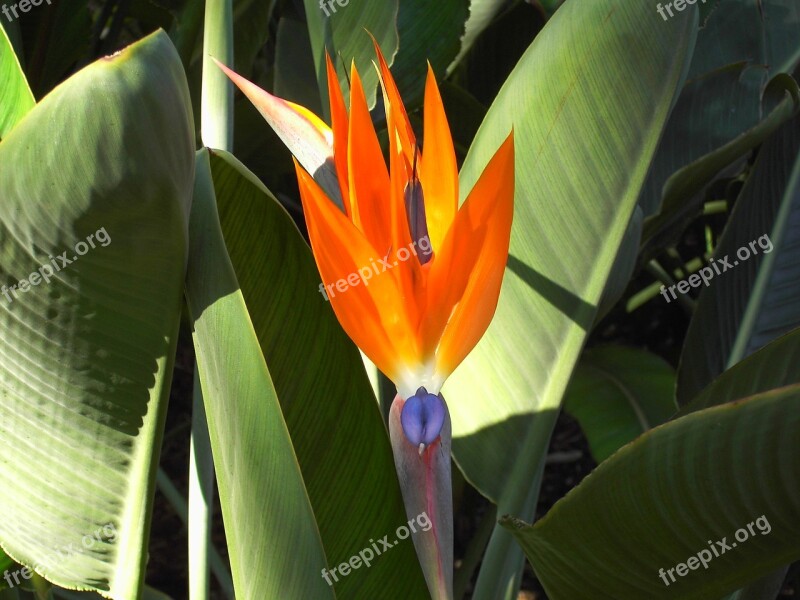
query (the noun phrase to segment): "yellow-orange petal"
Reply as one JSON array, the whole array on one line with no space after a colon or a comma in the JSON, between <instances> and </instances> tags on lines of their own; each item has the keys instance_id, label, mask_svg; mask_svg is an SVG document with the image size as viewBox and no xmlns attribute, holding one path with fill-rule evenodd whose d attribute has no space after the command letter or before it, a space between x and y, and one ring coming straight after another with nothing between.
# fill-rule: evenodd
<instances>
[{"instance_id":1,"label":"yellow-orange petal","mask_svg":"<svg viewBox=\"0 0 800 600\"><path fill-rule=\"evenodd\" d=\"M425 90L424 105L424 146L419 166L419 177L423 188L429 238L435 251L440 248L456 214L458 199L458 169L450 130L433 70L429 63Z\"/></svg>"},{"instance_id":2,"label":"yellow-orange petal","mask_svg":"<svg viewBox=\"0 0 800 600\"><path fill-rule=\"evenodd\" d=\"M384 256L391 246L390 187L389 175L379 142L372 121L360 78L353 62L351 70L350 113L348 139L348 178L350 186L349 193L351 204L357 207L353 221L374 247Z\"/></svg>"},{"instance_id":3,"label":"yellow-orange petal","mask_svg":"<svg viewBox=\"0 0 800 600\"><path fill-rule=\"evenodd\" d=\"M336 71L328 53L326 52L326 65L329 100L331 115L331 126L333 135L334 163L342 195L345 212L352 218L353 212L349 195L349 190L347 162L348 132L349 127L348 120L348 115Z\"/></svg>"},{"instance_id":4,"label":"yellow-orange petal","mask_svg":"<svg viewBox=\"0 0 800 600\"><path fill-rule=\"evenodd\" d=\"M375 273L374 265L378 262L378 254L368 241L343 213L333 205L316 182L295 160L299 188L314 256L327 294L339 322L350 337L387 377L395 381L407 364L414 364L416 359L415 343L403 309L401 296L398 291L395 279L388 273Z\"/></svg>"},{"instance_id":5,"label":"yellow-orange petal","mask_svg":"<svg viewBox=\"0 0 800 600\"><path fill-rule=\"evenodd\" d=\"M287 147L307 171L311 172L331 199L341 207L344 205L334 164L333 132L316 114L301 106L272 95L233 71L215 59L215 62L254 105Z\"/></svg>"},{"instance_id":6,"label":"yellow-orange petal","mask_svg":"<svg viewBox=\"0 0 800 600\"><path fill-rule=\"evenodd\" d=\"M427 338L440 337L436 353L436 372L443 380L458 366L482 337L494 314L507 261L513 212L514 180L514 144L512 131L489 162L458 213L441 249L432 265L428 284L429 308L425 322ZM441 334L436 333L441 326Z\"/></svg>"}]
</instances>

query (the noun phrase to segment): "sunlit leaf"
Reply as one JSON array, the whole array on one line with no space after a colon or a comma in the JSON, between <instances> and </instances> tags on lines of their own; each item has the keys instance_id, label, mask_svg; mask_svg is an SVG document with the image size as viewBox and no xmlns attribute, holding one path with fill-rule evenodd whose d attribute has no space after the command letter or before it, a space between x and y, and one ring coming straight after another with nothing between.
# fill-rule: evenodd
<instances>
[{"instance_id":1,"label":"sunlit leaf","mask_svg":"<svg viewBox=\"0 0 800 600\"><path fill-rule=\"evenodd\" d=\"M163 31L82 70L42 100L0 144L0 270L4 294L0 299L0 415L0 444L4 450L0 468L0 515L0 544L11 557L62 586L98 590L116 599L137 598L142 586L157 463L178 328L187 248L186 231L194 168L194 142L187 87L180 60Z\"/></svg>"}]
</instances>

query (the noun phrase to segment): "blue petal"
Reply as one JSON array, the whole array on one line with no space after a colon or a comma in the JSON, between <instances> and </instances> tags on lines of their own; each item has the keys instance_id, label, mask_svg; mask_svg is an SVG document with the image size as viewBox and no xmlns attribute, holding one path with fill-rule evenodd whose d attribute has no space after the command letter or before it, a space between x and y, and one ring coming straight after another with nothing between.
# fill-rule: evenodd
<instances>
[{"instance_id":1,"label":"blue petal","mask_svg":"<svg viewBox=\"0 0 800 600\"><path fill-rule=\"evenodd\" d=\"M445 420L445 408L441 396L430 394L422 387L405 402L401 414L401 424L406 438L414 446L421 444L428 446L438 438Z\"/></svg>"}]
</instances>

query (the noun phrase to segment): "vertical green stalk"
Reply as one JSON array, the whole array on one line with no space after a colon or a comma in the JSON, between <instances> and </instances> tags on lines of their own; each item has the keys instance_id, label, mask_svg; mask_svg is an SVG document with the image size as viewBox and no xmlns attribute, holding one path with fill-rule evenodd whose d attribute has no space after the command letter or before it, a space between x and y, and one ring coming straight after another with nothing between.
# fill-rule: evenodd
<instances>
[{"instance_id":1,"label":"vertical green stalk","mask_svg":"<svg viewBox=\"0 0 800 600\"><path fill-rule=\"evenodd\" d=\"M214 477L214 468L211 447L197 365L195 365L193 392L193 405L190 450L189 498L188 511L189 581L190 599L208 599L210 590L209 564L211 544L211 527L213 511Z\"/></svg>"},{"instance_id":2,"label":"vertical green stalk","mask_svg":"<svg viewBox=\"0 0 800 600\"><path fill-rule=\"evenodd\" d=\"M522 549L510 533L499 524L495 524L480 569L472 597L475 600L514 600L518 595L525 563L525 557ZM521 468L510 475L508 486L514 492L506 495L505 502L501 501L497 507L497 514L507 514L520 515L532 522L534 518L545 466L546 450L540 449L536 462L539 466L532 482ZM549 411L542 414L533 426L543 432L548 431L547 438L551 437L558 411ZM539 439L539 435L528 439Z\"/></svg>"},{"instance_id":3,"label":"vertical green stalk","mask_svg":"<svg viewBox=\"0 0 800 600\"><path fill-rule=\"evenodd\" d=\"M159 490L164 496L172 507L183 524L188 526L188 503L160 466L157 472L157 485ZM212 543L209 546L209 563L211 571L214 575L225 597L230 600L234 600L234 590L231 575L225 563ZM4 598L0 594L0 600L13 600Z\"/></svg>"},{"instance_id":4,"label":"vertical green stalk","mask_svg":"<svg viewBox=\"0 0 800 600\"><path fill-rule=\"evenodd\" d=\"M233 138L233 87L227 76L210 59L215 58L224 64L233 67L232 0L207 0L204 26L203 73L201 105L201 135L204 146L232 152Z\"/></svg>"},{"instance_id":5,"label":"vertical green stalk","mask_svg":"<svg viewBox=\"0 0 800 600\"><path fill-rule=\"evenodd\" d=\"M233 66L233 31L232 0L207 0L204 23L203 72L201 102L201 135L204 146L232 152L233 142L233 90L230 81L211 59L214 58L227 65ZM209 595L209 570L210 532L214 487L213 463L208 428L198 374L198 366L195 362L195 374L193 403L191 458L189 488L189 568L190 600L207 600Z\"/></svg>"}]
</instances>

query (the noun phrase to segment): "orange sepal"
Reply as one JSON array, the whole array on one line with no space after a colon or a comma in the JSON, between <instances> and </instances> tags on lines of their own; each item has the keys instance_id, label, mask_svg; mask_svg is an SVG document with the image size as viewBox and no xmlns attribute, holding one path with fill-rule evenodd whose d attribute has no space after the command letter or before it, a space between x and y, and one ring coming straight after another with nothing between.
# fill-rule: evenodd
<instances>
[{"instance_id":1,"label":"orange sepal","mask_svg":"<svg viewBox=\"0 0 800 600\"><path fill-rule=\"evenodd\" d=\"M334 162L337 176L342 195L345 211L352 220L353 211L349 195L348 171L347 166L348 131L349 127L348 120L348 115L336 71L330 57L326 51L326 60L327 80L331 118L331 125L333 136Z\"/></svg>"},{"instance_id":2,"label":"orange sepal","mask_svg":"<svg viewBox=\"0 0 800 600\"><path fill-rule=\"evenodd\" d=\"M436 373L445 379L463 360L482 337L494 314L507 261L513 215L514 179L514 143L512 131L489 162L465 202L459 210L441 248L432 265L428 285L428 310L424 324L423 338L429 341L435 339L440 340L436 352Z\"/></svg>"},{"instance_id":3,"label":"orange sepal","mask_svg":"<svg viewBox=\"0 0 800 600\"><path fill-rule=\"evenodd\" d=\"M303 207L314 256L332 306L340 323L350 337L388 378L395 380L403 364L414 364L416 356L400 294L393 276L388 273L375 274L373 266L380 254L350 221L327 197L311 176L294 161ZM372 272L366 280L367 269ZM364 279L360 279L359 272L364 273ZM348 282L346 289L343 282Z\"/></svg>"},{"instance_id":4,"label":"orange sepal","mask_svg":"<svg viewBox=\"0 0 800 600\"><path fill-rule=\"evenodd\" d=\"M348 139L348 180L350 185L349 194L352 204L357 207L353 221L375 248L383 255L388 251L391 238L390 193L390 180L386 165L372 121L360 78L354 64L351 70L350 115Z\"/></svg>"}]
</instances>

